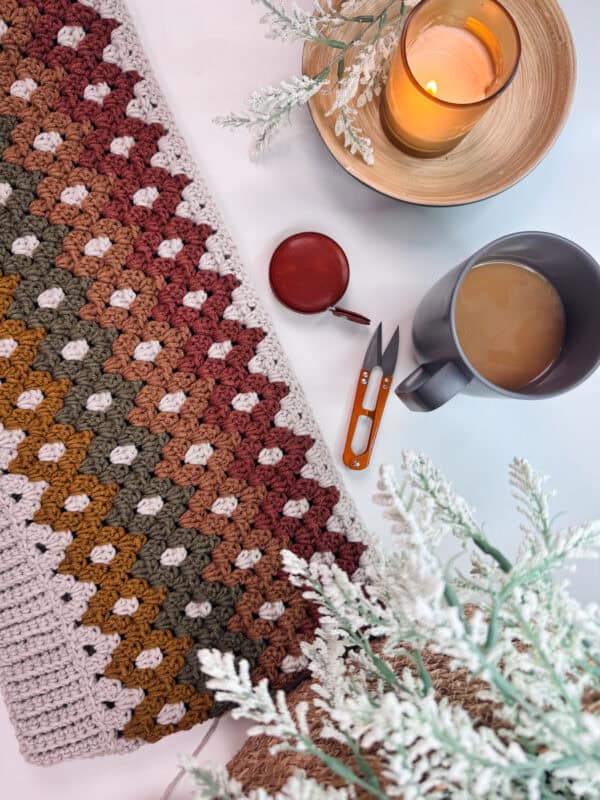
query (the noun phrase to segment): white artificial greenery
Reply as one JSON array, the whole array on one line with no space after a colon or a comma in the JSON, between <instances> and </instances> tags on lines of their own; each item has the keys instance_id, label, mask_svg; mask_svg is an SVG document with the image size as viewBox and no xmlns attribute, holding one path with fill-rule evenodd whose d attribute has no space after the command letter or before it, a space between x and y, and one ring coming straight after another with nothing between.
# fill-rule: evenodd
<instances>
[{"instance_id":1,"label":"white artificial greenery","mask_svg":"<svg viewBox=\"0 0 600 800\"><path fill-rule=\"evenodd\" d=\"M381 94L386 79L390 61L398 42L407 9L417 0L380 0L368 14L362 12L363 0L314 0L310 11L304 10L295 3L287 4L281 0L252 0L266 11L261 20L268 28L268 37L284 41L316 43L331 50L331 61L318 75L293 77L278 84L257 90L250 97L243 112L217 118L217 124L230 128L249 128L254 134L254 153L262 152L282 125L288 122L292 111L307 104L315 94L322 93L330 97L329 115L335 115L335 132L353 154L358 153L368 165L374 163L373 145L357 123L358 110ZM352 22L358 32L345 39L335 38L335 29Z\"/></svg>"},{"instance_id":2,"label":"white artificial greenery","mask_svg":"<svg viewBox=\"0 0 600 800\"><path fill-rule=\"evenodd\" d=\"M600 614L597 605L582 606L569 595L567 579L556 576L577 559L597 557L600 544L600 521L555 530L543 480L521 459L510 466L510 481L523 521L521 547L513 564L492 544L470 508L426 458L406 452L401 482L390 467L383 468L376 502L383 506L396 536L394 552L389 555L373 544L367 549L358 573L352 578L322 557L308 563L287 551L283 557L290 579L317 606L321 616L313 643L303 645L312 679L313 701L320 723L319 737L310 736L307 702L289 709L283 692L271 693L265 680L253 686L248 665L216 650L199 651L199 660L218 701L234 704L233 716L255 721L250 735L268 734L280 740L272 751L289 750L317 756L346 786L336 790L297 771L276 799L338 800L354 797L357 787L373 798L520 798L539 799L600 798L600 717L584 709L584 697L600 692ZM464 670L485 682L480 698L494 702L500 726L474 722L465 708L436 695L423 656L426 651L446 656L449 670ZM271 800L266 790L247 793L221 769L210 769L188 760L185 766L195 782L197 800ZM438 545L447 535L457 539L471 566L463 575L454 558L445 563L438 554ZM353 763L344 763L321 750L322 740L340 741L349 748ZM398 656L408 657L414 666L397 671ZM378 775L371 767L373 753L379 765Z\"/></svg>"}]
</instances>

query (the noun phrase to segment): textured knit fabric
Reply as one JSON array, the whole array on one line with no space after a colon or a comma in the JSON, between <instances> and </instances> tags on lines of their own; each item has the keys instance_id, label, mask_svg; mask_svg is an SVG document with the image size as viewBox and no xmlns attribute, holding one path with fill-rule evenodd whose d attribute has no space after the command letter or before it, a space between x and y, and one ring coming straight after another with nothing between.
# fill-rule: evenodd
<instances>
[{"instance_id":1,"label":"textured knit fabric","mask_svg":"<svg viewBox=\"0 0 600 800\"><path fill-rule=\"evenodd\" d=\"M24 755L33 762L47 764L67 758L123 752L220 714L199 668L197 649L215 646L249 660L255 680L265 676L278 688L296 684L305 668L299 644L314 632L315 613L281 571L280 552L285 547L306 558L330 559L354 574L363 551L363 532L282 351L159 93L121 0L0 0L0 682Z\"/></svg>"}]
</instances>

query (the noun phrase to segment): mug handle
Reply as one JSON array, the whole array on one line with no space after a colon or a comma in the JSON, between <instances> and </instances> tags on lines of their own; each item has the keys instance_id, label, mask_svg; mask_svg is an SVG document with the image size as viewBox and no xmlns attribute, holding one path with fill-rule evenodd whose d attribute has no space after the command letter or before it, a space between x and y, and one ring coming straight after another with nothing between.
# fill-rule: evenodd
<instances>
[{"instance_id":1,"label":"mug handle","mask_svg":"<svg viewBox=\"0 0 600 800\"><path fill-rule=\"evenodd\" d=\"M459 368L455 362L448 361L425 364L420 366L403 381L395 390L396 395L413 411L425 412L434 410L445 404L468 385L470 378Z\"/></svg>"}]
</instances>

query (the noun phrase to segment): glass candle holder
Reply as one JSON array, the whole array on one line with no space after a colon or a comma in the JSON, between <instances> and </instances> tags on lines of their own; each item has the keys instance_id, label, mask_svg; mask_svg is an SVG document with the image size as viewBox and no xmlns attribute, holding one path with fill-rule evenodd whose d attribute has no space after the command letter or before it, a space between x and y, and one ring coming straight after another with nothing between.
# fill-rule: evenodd
<instances>
[{"instance_id":1,"label":"glass candle holder","mask_svg":"<svg viewBox=\"0 0 600 800\"><path fill-rule=\"evenodd\" d=\"M516 74L521 54L521 43L518 30L509 12L496 0L422 0L407 17L398 48L393 58L381 108L382 123L387 136L397 146L410 154L422 157L435 157L449 152L459 143L508 86Z\"/></svg>"}]
</instances>

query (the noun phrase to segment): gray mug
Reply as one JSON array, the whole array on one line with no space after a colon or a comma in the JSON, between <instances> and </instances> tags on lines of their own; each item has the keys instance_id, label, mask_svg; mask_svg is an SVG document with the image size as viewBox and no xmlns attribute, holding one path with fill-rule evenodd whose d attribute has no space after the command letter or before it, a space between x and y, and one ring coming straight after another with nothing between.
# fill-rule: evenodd
<instances>
[{"instance_id":1,"label":"gray mug","mask_svg":"<svg viewBox=\"0 0 600 800\"><path fill-rule=\"evenodd\" d=\"M396 395L413 411L430 411L440 407L460 392L486 396L532 399L547 398L566 392L589 377L600 364L600 266L589 254L573 242L556 235L540 232L524 232L505 236L487 245L445 276L429 291L416 312L413 329L413 339L417 360L422 364L396 388ZM455 309L458 292L467 273L477 265L493 261L517 263L535 270L550 281L561 297L566 315L566 330L564 346L558 359L547 372L518 391L504 389L485 379L468 361L458 339L455 321Z\"/></svg>"}]
</instances>

